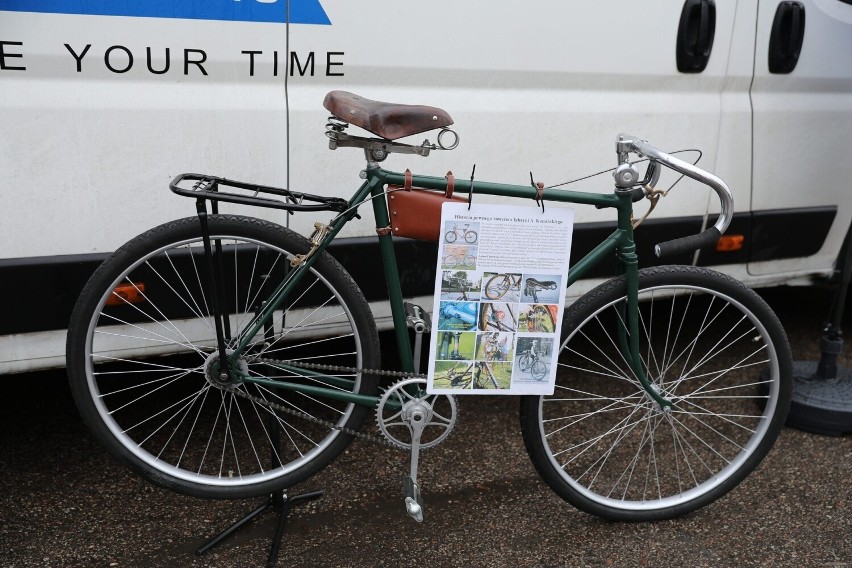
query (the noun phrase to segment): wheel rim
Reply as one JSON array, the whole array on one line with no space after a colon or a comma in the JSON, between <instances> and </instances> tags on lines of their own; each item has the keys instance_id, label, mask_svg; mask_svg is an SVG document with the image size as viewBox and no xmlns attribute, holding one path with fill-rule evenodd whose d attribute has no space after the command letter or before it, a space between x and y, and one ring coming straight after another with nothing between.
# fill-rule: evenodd
<instances>
[{"instance_id":1,"label":"wheel rim","mask_svg":"<svg viewBox=\"0 0 852 568\"><path fill-rule=\"evenodd\" d=\"M640 350L646 375L660 392L675 403L673 412L667 414L645 393L616 348L623 323L621 299L609 303L586 318L562 344L556 392L540 401L540 431L546 452L555 471L581 497L604 507L629 511L650 511L673 507L709 495L745 467L769 429L778 399L779 359L764 326L735 298L697 286L677 285L641 289Z\"/></svg>"},{"instance_id":2,"label":"wheel rim","mask_svg":"<svg viewBox=\"0 0 852 568\"><path fill-rule=\"evenodd\" d=\"M200 238L190 238L161 247L141 258L106 290L129 283L144 300L135 306L125 301L114 308L104 304L115 294L108 291L100 300L89 325L85 351L87 384L98 415L113 437L141 463L174 478L195 484L231 488L260 484L297 470L333 444L340 434L219 389L205 377L204 369L216 347L209 297L201 292L204 266ZM353 317L335 287L313 269L295 294L286 317L279 311L272 320L278 324L268 345L264 346L262 337L254 338L251 351L240 364L252 375L271 374L315 384L304 372L279 370L265 374L257 358L298 359L301 349L307 361L362 367L361 341ZM233 330L243 327L254 315L252 307L268 295L292 257L287 251L258 239L215 234L222 241L227 288L225 295L239 307L230 319ZM282 394L266 387L242 383L236 389L307 414L343 425L353 413L353 404L319 401L309 396ZM361 376L339 374L340 379L352 382L342 390L359 390ZM137 279L145 277L148 288L139 291ZM170 312L183 313L183 317L169 318Z\"/></svg>"},{"instance_id":3,"label":"wheel rim","mask_svg":"<svg viewBox=\"0 0 852 568\"><path fill-rule=\"evenodd\" d=\"M508 281L508 277L505 276L501 279L495 279L498 278L493 276L486 287L486 296L490 299L498 299L505 295L509 287Z\"/></svg>"}]
</instances>

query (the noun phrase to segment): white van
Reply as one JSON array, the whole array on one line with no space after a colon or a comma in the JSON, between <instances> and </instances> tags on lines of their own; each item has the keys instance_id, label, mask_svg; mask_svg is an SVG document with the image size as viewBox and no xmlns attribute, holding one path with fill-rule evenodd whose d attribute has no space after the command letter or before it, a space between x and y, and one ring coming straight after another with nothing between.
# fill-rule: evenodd
<instances>
[{"instance_id":1,"label":"white van","mask_svg":"<svg viewBox=\"0 0 852 568\"><path fill-rule=\"evenodd\" d=\"M752 286L807 283L831 275L852 219L852 199L847 197L852 165L845 142L852 119L852 15L851 0L727 2L708 0L662 0L642 5L626 0L580 3L537 0L521 4L481 0L412 2L379 0L237 0L123 2L63 0L0 0L0 195L3 213L0 246L0 374L64 365L64 330L76 296L97 264L123 242L162 221L195 213L193 204L168 192L168 183L178 172L195 171L314 193L348 196L359 184L364 155L348 149L329 151L322 100L327 91L340 88L376 100L437 106L449 111L462 142L456 150L419 157L392 155L384 165L390 169L466 177L475 163L477 179L526 183L530 172L549 186L615 166L614 139L618 131L636 134L667 150L702 148L701 166L726 180L734 192L737 212L729 233L743 236L742 248L688 255L678 261L713 265ZM697 232L714 219L710 192L685 179L668 195L636 235L643 264L655 262L650 250L656 242ZM349 226L346 240L333 250L374 302L384 297L384 283L373 269L374 225L369 218ZM409 296L429 295L434 279L434 247L426 242L398 241L404 288ZM613 227L605 212L577 208L573 256L577 259ZM264 213L305 233L320 218ZM606 174L572 186L609 192L613 180ZM571 293L574 297L593 283L581 282Z\"/></svg>"}]
</instances>

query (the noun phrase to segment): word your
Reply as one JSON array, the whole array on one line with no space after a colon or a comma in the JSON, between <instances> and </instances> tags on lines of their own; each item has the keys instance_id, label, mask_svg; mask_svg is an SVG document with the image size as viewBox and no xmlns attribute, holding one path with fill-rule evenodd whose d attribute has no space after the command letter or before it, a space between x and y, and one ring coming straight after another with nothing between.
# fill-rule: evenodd
<instances>
[{"instance_id":1,"label":"word your","mask_svg":"<svg viewBox=\"0 0 852 568\"><path fill-rule=\"evenodd\" d=\"M134 65L134 57L132 51L125 46L115 45L105 49L103 57L104 65L113 73L121 74L130 71ZM204 75L209 75L203 65L207 59L207 54L202 49L183 49L183 74L188 75L191 64ZM171 67L171 53L169 48L165 48L165 58L160 69L155 69L154 66L151 47L146 47L146 58L147 68L150 73L159 75L167 73ZM81 73L83 69L83 61L93 44L87 44L79 53L67 42L64 46L76 61L76 72Z\"/></svg>"}]
</instances>

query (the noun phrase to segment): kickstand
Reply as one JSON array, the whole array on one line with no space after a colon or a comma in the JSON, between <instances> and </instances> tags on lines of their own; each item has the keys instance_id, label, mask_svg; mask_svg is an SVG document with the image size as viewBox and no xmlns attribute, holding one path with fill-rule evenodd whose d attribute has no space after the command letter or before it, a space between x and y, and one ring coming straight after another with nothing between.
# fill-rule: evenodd
<instances>
[{"instance_id":1,"label":"kickstand","mask_svg":"<svg viewBox=\"0 0 852 568\"><path fill-rule=\"evenodd\" d=\"M217 535L212 538L196 550L196 556L201 556L237 531L256 517L271 509L279 516L277 521L266 566L270 568L274 568L277 562L284 531L292 505L300 502L318 499L323 495L323 491L319 490L291 496L287 492L286 488L270 495L266 502L252 511ZM280 436L279 425L271 413L268 417L268 427L272 466L279 462L280 450ZM273 331L270 322L264 328L264 335L267 342L272 341ZM256 316L265 304L265 302L255 309Z\"/></svg>"},{"instance_id":2,"label":"kickstand","mask_svg":"<svg viewBox=\"0 0 852 568\"><path fill-rule=\"evenodd\" d=\"M253 519L271 508L278 516L277 522L266 566L272 568L276 565L281 545L283 534L292 505L304 501L319 499L323 495L323 491L316 491L290 496L284 490L271 495L264 504L255 509L223 531L208 541L196 550L196 556L202 555L233 534Z\"/></svg>"}]
</instances>

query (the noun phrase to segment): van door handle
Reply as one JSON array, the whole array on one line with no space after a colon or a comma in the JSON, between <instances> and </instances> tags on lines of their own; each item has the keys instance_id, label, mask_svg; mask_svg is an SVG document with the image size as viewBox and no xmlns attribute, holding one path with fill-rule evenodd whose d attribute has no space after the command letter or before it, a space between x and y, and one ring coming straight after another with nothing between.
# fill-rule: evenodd
<instances>
[{"instance_id":1,"label":"van door handle","mask_svg":"<svg viewBox=\"0 0 852 568\"><path fill-rule=\"evenodd\" d=\"M714 40L716 19L715 4L714 0L686 0L682 10L678 32L676 51L677 68L682 73L700 73L705 69L710 57Z\"/></svg>"},{"instance_id":2,"label":"van door handle","mask_svg":"<svg viewBox=\"0 0 852 568\"><path fill-rule=\"evenodd\" d=\"M770 73L779 74L789 74L795 69L800 55L803 42L805 27L805 6L799 1L785 1L778 4L772 27L769 45L768 64Z\"/></svg>"}]
</instances>

